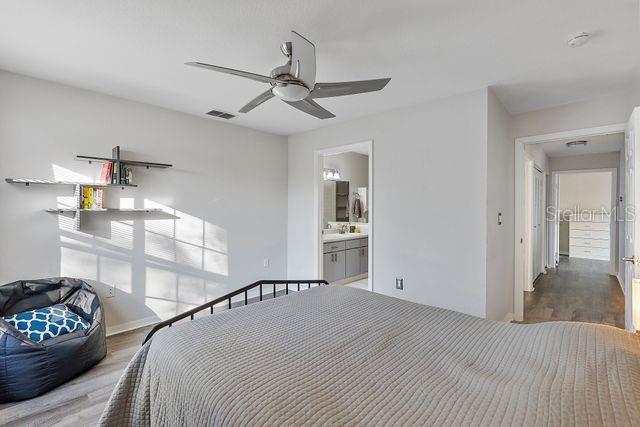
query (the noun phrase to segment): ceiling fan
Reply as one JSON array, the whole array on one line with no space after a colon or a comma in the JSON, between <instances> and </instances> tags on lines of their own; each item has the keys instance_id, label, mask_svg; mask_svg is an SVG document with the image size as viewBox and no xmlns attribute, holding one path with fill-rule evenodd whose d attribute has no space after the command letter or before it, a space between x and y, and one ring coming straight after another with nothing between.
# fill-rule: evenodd
<instances>
[{"instance_id":1,"label":"ceiling fan","mask_svg":"<svg viewBox=\"0 0 640 427\"><path fill-rule=\"evenodd\" d=\"M248 112L275 96L290 105L306 113L321 119L332 118L336 116L315 102L314 99L342 96L382 90L391 79L387 78L348 82L316 83L316 57L314 44L296 32L292 31L292 41L281 44L281 51L288 59L287 63L272 70L269 76L198 62L187 62L186 65L198 67L243 77L270 84L271 88L258 96L239 110L242 114Z\"/></svg>"}]
</instances>

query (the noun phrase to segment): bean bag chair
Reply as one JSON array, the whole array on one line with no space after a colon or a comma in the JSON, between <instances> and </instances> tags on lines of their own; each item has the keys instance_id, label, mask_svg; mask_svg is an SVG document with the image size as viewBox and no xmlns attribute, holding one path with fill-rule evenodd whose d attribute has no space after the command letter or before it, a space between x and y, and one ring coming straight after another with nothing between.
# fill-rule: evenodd
<instances>
[{"instance_id":1,"label":"bean bag chair","mask_svg":"<svg viewBox=\"0 0 640 427\"><path fill-rule=\"evenodd\" d=\"M27 281L19 281L0 286L0 403L21 400L37 396L67 381L93 366L106 356L106 340L103 310L98 296L91 286L82 280L69 278L53 278ZM8 321L3 320L15 314L57 305L62 303L83 326L89 328L43 339L42 335L34 334L28 335L21 332Z\"/></svg>"}]
</instances>

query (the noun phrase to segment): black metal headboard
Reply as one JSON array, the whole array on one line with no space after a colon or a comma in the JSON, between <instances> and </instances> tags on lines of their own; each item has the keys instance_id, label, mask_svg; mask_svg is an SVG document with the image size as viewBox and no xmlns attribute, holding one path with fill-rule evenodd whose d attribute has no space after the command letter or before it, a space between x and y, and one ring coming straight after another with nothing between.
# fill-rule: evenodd
<instances>
[{"instance_id":1,"label":"black metal headboard","mask_svg":"<svg viewBox=\"0 0 640 427\"><path fill-rule=\"evenodd\" d=\"M193 320L195 314L204 310L209 309L212 315L214 311L214 306L228 300L228 309L232 309L232 298L239 295L244 294L244 304L239 305L245 305L249 304L248 292L253 289L259 288L259 292L258 301L262 301L265 295L264 290L264 286L272 286L272 289L268 290L270 298L275 298L280 295L289 293L291 286L296 286L296 291L304 290L305 286L308 289L314 285L318 286L330 284L324 280L260 280L213 300L157 324L147 333L142 343L143 345L152 338L156 332L165 327L170 327L175 323L188 317ZM284 289L277 290L278 285L284 285Z\"/></svg>"}]
</instances>

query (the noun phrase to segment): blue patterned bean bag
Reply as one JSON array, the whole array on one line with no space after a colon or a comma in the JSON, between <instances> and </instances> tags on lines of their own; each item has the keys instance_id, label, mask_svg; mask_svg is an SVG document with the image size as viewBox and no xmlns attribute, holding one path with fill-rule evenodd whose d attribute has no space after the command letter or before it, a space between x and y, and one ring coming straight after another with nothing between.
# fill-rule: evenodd
<instances>
[{"instance_id":1,"label":"blue patterned bean bag","mask_svg":"<svg viewBox=\"0 0 640 427\"><path fill-rule=\"evenodd\" d=\"M62 278L14 282L0 287L0 403L27 399L41 394L71 379L99 362L106 354L104 316L99 297L90 285L80 279Z\"/></svg>"},{"instance_id":2,"label":"blue patterned bean bag","mask_svg":"<svg viewBox=\"0 0 640 427\"><path fill-rule=\"evenodd\" d=\"M29 337L33 341L40 342L46 339L62 335L79 330L87 330L90 326L87 321L73 312L65 304L57 304L52 306L36 309L4 317L5 320L20 332Z\"/></svg>"}]
</instances>

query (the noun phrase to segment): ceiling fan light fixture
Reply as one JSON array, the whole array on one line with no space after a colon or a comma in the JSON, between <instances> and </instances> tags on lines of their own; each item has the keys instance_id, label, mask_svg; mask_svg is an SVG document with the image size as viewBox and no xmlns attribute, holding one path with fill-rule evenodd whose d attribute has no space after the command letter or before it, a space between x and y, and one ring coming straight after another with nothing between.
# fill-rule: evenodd
<instances>
[{"instance_id":1,"label":"ceiling fan light fixture","mask_svg":"<svg viewBox=\"0 0 640 427\"><path fill-rule=\"evenodd\" d=\"M302 85L296 84L288 84L281 86L277 85L272 88L272 93L277 97L282 100L291 102L300 101L306 98L310 93L309 89Z\"/></svg>"}]
</instances>

